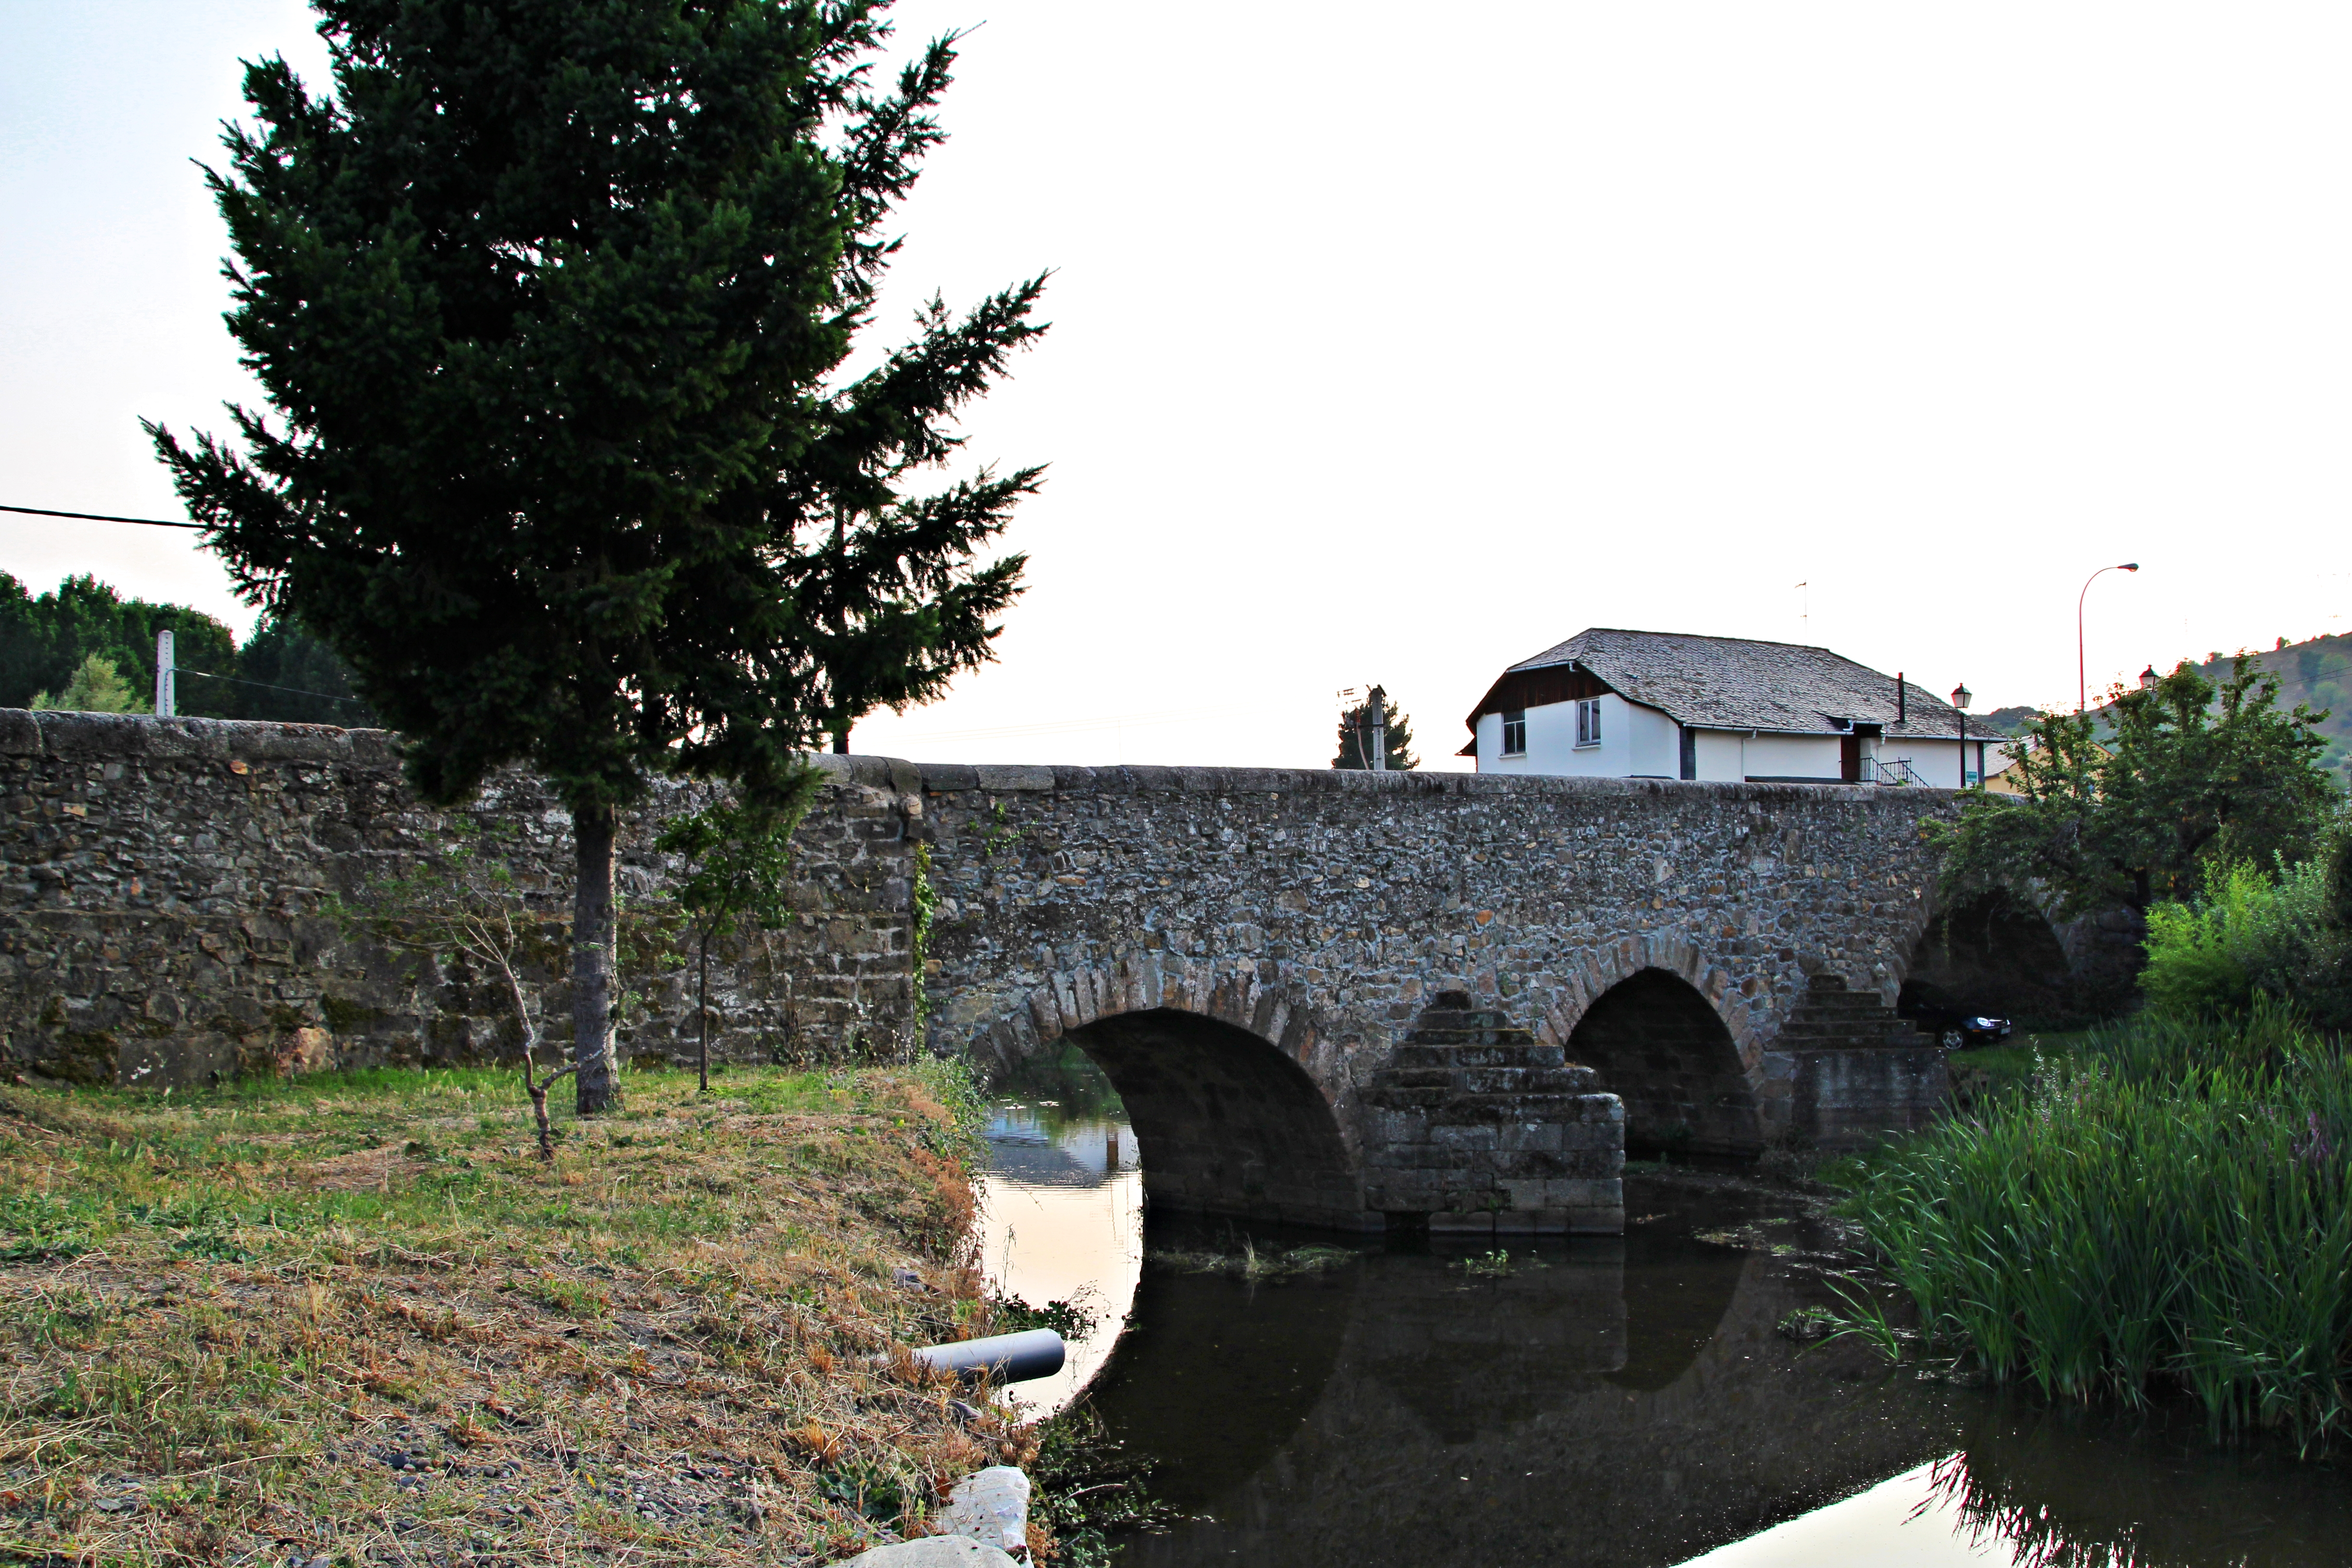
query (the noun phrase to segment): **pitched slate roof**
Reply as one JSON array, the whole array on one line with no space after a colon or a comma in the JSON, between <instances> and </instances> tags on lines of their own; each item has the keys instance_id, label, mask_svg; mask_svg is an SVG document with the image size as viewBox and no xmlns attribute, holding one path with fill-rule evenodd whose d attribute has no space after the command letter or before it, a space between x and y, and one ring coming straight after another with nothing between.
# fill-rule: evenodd
<instances>
[{"instance_id":1,"label":"pitched slate roof","mask_svg":"<svg viewBox=\"0 0 2352 1568\"><path fill-rule=\"evenodd\" d=\"M1839 720L1880 724L1889 737L1945 737L1956 735L1960 715L1951 704L1906 681L1906 723L1897 724L1898 703L1895 679L1819 647L1732 638L1591 628L1507 669L1506 674L1574 664L1632 701L1659 709L1687 727L1802 734L1836 733ZM2010 737L1971 718L1967 732L1971 738L1999 740Z\"/></svg>"}]
</instances>

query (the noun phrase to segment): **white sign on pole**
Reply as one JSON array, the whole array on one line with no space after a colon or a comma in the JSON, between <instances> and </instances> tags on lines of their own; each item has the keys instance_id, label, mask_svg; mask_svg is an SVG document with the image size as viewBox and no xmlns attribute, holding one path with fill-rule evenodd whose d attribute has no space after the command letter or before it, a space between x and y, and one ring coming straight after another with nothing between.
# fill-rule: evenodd
<instances>
[{"instance_id":1,"label":"white sign on pole","mask_svg":"<svg viewBox=\"0 0 2352 1568\"><path fill-rule=\"evenodd\" d=\"M154 713L161 717L173 716L175 713L175 674L174 634L170 629L158 632L155 681Z\"/></svg>"}]
</instances>

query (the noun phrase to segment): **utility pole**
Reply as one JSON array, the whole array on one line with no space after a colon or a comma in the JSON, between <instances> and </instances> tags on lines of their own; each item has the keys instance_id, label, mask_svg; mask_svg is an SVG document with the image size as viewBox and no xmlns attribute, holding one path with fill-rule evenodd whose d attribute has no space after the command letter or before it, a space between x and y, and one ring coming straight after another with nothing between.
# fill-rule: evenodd
<instances>
[{"instance_id":1,"label":"utility pole","mask_svg":"<svg viewBox=\"0 0 2352 1568\"><path fill-rule=\"evenodd\" d=\"M158 632L153 708L156 717L171 717L175 716L175 673L174 632L168 628Z\"/></svg>"},{"instance_id":2,"label":"utility pole","mask_svg":"<svg viewBox=\"0 0 2352 1568\"><path fill-rule=\"evenodd\" d=\"M1385 747L1384 688L1376 685L1370 688L1366 709L1367 726L1370 731L1369 765L1373 771L1387 771Z\"/></svg>"}]
</instances>

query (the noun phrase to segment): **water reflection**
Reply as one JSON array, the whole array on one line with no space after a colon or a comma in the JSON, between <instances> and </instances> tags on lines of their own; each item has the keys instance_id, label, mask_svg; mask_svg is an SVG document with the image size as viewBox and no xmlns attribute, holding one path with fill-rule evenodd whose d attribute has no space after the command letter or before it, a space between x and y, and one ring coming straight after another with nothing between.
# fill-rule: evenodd
<instances>
[{"instance_id":1,"label":"water reflection","mask_svg":"<svg viewBox=\"0 0 2352 1568\"><path fill-rule=\"evenodd\" d=\"M1620 1242L1570 1243L1520 1259L1502 1276L1472 1274L1459 1253L1378 1251L1312 1279L1259 1283L1146 1268L1130 1332L1091 1396L1115 1437L1167 1458L1159 1490L1202 1519L1129 1546L1133 1563L1156 1565L1252 1560L1311 1564L1673 1563L1949 1450L1951 1444L1864 1397L1853 1375L1793 1375L1798 1350L1772 1330L1790 1304L1760 1256L1654 1228Z\"/></svg>"},{"instance_id":2,"label":"water reflection","mask_svg":"<svg viewBox=\"0 0 2352 1568\"><path fill-rule=\"evenodd\" d=\"M1945 1465L1921 1466L1841 1500L1689 1561L1685 1568L1818 1568L1824 1563L1867 1563L1892 1568L1999 1568L2014 1561L2006 1542L1996 1532L1989 1536L1966 1527L1938 1487Z\"/></svg>"},{"instance_id":3,"label":"water reflection","mask_svg":"<svg viewBox=\"0 0 2352 1568\"><path fill-rule=\"evenodd\" d=\"M1108 1359L1135 1292L1142 1264L1142 1177L1133 1134L1108 1090L1070 1061L1048 1058L993 1103L986 1133L992 1169L980 1184L982 1267L997 1290L1034 1305L1070 1301L1096 1320L1095 1332L1071 1344L1069 1359L1056 1377L1019 1385L1012 1393L1018 1402L1037 1414L1064 1408Z\"/></svg>"},{"instance_id":4,"label":"water reflection","mask_svg":"<svg viewBox=\"0 0 2352 1568\"><path fill-rule=\"evenodd\" d=\"M2342 1467L2212 1450L2194 1424L2118 1420L1893 1374L1859 1345L1803 1349L1775 1332L1789 1311L1827 1300L1820 1268L1836 1256L1834 1239L1790 1199L1673 1173L1631 1181L1623 1240L1578 1240L1516 1255L1500 1273L1471 1270L1467 1250L1360 1246L1327 1269L1258 1278L1198 1270L1199 1254L1252 1245L1262 1253L1332 1239L1202 1222L1141 1225L1141 1182L1117 1109L1082 1092L1034 1093L1002 1103L991 1134L989 1268L1026 1300L1066 1299L1084 1286L1108 1320L1043 1401L1055 1406L1093 1375L1087 1396L1114 1437L1159 1460L1153 1489L1195 1518L1124 1548L1130 1568L1260 1562L1353 1568L1490 1568L1496 1562L1726 1568L1841 1563L2294 1568L2352 1561L2352 1492Z\"/></svg>"}]
</instances>

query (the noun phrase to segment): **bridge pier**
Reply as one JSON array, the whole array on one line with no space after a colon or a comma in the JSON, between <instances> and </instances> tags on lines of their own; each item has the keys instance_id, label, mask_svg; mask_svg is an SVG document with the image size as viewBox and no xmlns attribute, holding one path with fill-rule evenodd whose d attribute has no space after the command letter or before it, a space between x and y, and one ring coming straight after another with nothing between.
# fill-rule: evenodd
<instances>
[{"instance_id":1,"label":"bridge pier","mask_svg":"<svg viewBox=\"0 0 2352 1568\"><path fill-rule=\"evenodd\" d=\"M1561 1047L1539 1042L1499 1010L1478 1009L1465 991L1444 991L1422 1013L1365 1094L1365 1206L1389 1227L1497 1238L1570 1233L1622 1234L1625 1111L1617 1095L1595 1092L1594 1070L1569 1062Z\"/></svg>"}]
</instances>

